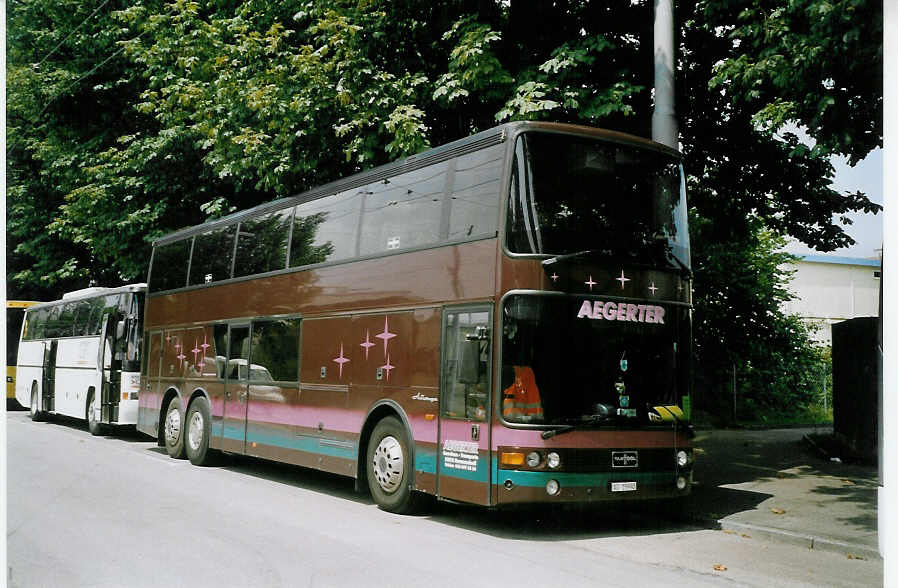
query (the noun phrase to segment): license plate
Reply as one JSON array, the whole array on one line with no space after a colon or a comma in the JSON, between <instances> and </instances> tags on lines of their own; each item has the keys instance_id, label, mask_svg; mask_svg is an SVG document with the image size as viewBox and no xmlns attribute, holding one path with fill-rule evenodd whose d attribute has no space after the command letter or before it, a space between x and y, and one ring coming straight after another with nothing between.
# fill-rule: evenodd
<instances>
[{"instance_id":1,"label":"license plate","mask_svg":"<svg viewBox=\"0 0 898 588\"><path fill-rule=\"evenodd\" d=\"M634 482L613 482L611 485L611 492L618 492L637 491L637 482L633 481Z\"/></svg>"}]
</instances>

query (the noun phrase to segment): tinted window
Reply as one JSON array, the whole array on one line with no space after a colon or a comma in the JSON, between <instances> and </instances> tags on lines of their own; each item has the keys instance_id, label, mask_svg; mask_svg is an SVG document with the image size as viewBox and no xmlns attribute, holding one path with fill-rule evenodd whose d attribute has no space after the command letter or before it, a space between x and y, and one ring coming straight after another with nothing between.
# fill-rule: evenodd
<instances>
[{"instance_id":1,"label":"tinted window","mask_svg":"<svg viewBox=\"0 0 898 588\"><path fill-rule=\"evenodd\" d=\"M258 381L277 381L298 382L300 319L286 319L254 322L253 326L250 379Z\"/></svg>"},{"instance_id":2,"label":"tinted window","mask_svg":"<svg viewBox=\"0 0 898 588\"><path fill-rule=\"evenodd\" d=\"M439 239L440 225L448 164L444 162L368 185L365 189L363 215L361 225L359 254L364 255L437 243Z\"/></svg>"},{"instance_id":3,"label":"tinted window","mask_svg":"<svg viewBox=\"0 0 898 588\"><path fill-rule=\"evenodd\" d=\"M104 314L105 308L104 298L97 298L86 301L90 308L90 311L88 321L88 329L87 334L93 336L99 335L102 324L102 319Z\"/></svg>"},{"instance_id":4,"label":"tinted window","mask_svg":"<svg viewBox=\"0 0 898 588\"><path fill-rule=\"evenodd\" d=\"M230 279L236 224L222 229L208 232L197 236L194 243L191 259L189 285L208 283Z\"/></svg>"},{"instance_id":5,"label":"tinted window","mask_svg":"<svg viewBox=\"0 0 898 588\"><path fill-rule=\"evenodd\" d=\"M250 346L249 331L249 326L241 326L239 327L231 327L230 331L229 350L229 357L226 371L227 379L232 380L248 380L248 363Z\"/></svg>"},{"instance_id":6,"label":"tinted window","mask_svg":"<svg viewBox=\"0 0 898 588\"><path fill-rule=\"evenodd\" d=\"M74 336L85 336L89 334L90 316L92 308L89 301L79 301L76 306L73 324L73 332Z\"/></svg>"},{"instance_id":7,"label":"tinted window","mask_svg":"<svg viewBox=\"0 0 898 588\"><path fill-rule=\"evenodd\" d=\"M73 335L73 327L77 306L76 302L63 304L61 307L58 326L58 337L69 337Z\"/></svg>"},{"instance_id":8,"label":"tinted window","mask_svg":"<svg viewBox=\"0 0 898 588\"><path fill-rule=\"evenodd\" d=\"M529 132L518 139L513 160L506 226L508 247L512 252L559 255L593 251L605 258L668 267L688 266L690 262L685 193L679 162L673 156L633 146L606 143L590 139Z\"/></svg>"},{"instance_id":9,"label":"tinted window","mask_svg":"<svg viewBox=\"0 0 898 588\"><path fill-rule=\"evenodd\" d=\"M445 314L444 351L442 377L443 400L441 405L443 415L452 418L463 418L475 420L486 420L489 403L489 343L485 334L490 324L489 311L472 312L468 311L458 311Z\"/></svg>"},{"instance_id":10,"label":"tinted window","mask_svg":"<svg viewBox=\"0 0 898 588\"><path fill-rule=\"evenodd\" d=\"M227 362L228 328L228 324L215 324L213 331L215 361L217 369L217 374L220 379L224 379Z\"/></svg>"},{"instance_id":11,"label":"tinted window","mask_svg":"<svg viewBox=\"0 0 898 588\"><path fill-rule=\"evenodd\" d=\"M234 277L239 277L284 269L287 261L287 248L290 232L293 208L240 222L237 238L237 245L234 272Z\"/></svg>"},{"instance_id":12,"label":"tinted window","mask_svg":"<svg viewBox=\"0 0 898 588\"><path fill-rule=\"evenodd\" d=\"M187 282L187 273L191 239L180 241L156 247L154 251L150 276L150 289L155 290L165 290L185 287Z\"/></svg>"},{"instance_id":13,"label":"tinted window","mask_svg":"<svg viewBox=\"0 0 898 588\"><path fill-rule=\"evenodd\" d=\"M60 336L59 334L61 330L60 319L60 315L62 310L61 306L57 305L48 309L46 321L44 329L44 337L49 338L55 338Z\"/></svg>"},{"instance_id":14,"label":"tinted window","mask_svg":"<svg viewBox=\"0 0 898 588\"><path fill-rule=\"evenodd\" d=\"M354 257L361 189L357 189L297 205L292 235L289 267L294 267Z\"/></svg>"},{"instance_id":15,"label":"tinted window","mask_svg":"<svg viewBox=\"0 0 898 588\"><path fill-rule=\"evenodd\" d=\"M453 183L448 235L450 241L495 234L497 230L499 211L501 173L505 147L501 144L460 157L456 161L456 170Z\"/></svg>"},{"instance_id":16,"label":"tinted window","mask_svg":"<svg viewBox=\"0 0 898 588\"><path fill-rule=\"evenodd\" d=\"M48 312L47 309L27 311L24 329L22 335L24 340L34 340L42 338L45 330L45 325Z\"/></svg>"},{"instance_id":17,"label":"tinted window","mask_svg":"<svg viewBox=\"0 0 898 588\"><path fill-rule=\"evenodd\" d=\"M122 294L111 294L88 301L92 307L90 314L90 320L89 324L90 334L94 336L100 335L104 318L108 315L110 321L116 320L116 314L121 303ZM112 324L106 329L114 329L116 325Z\"/></svg>"}]
</instances>

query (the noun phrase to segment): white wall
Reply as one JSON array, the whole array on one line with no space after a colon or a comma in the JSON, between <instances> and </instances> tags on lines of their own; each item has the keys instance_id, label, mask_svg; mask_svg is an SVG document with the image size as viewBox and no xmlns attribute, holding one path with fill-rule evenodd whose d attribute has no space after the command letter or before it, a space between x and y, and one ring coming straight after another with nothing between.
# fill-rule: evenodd
<instances>
[{"instance_id":1,"label":"white wall","mask_svg":"<svg viewBox=\"0 0 898 588\"><path fill-rule=\"evenodd\" d=\"M881 271L879 261L845 258L828 258L821 256L807 256L790 268L796 270L788 289L798 297L785 304L784 309L787 313L796 314L819 328L812 334L816 340L827 345L831 345L831 324L851 318L878 315L880 279L873 275Z\"/></svg>"}]
</instances>

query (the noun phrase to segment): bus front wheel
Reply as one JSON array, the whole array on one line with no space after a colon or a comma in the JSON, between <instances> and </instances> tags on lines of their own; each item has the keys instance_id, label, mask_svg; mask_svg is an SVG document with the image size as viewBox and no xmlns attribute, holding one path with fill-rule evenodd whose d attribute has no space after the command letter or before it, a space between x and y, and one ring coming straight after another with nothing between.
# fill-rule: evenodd
<instances>
[{"instance_id":1,"label":"bus front wheel","mask_svg":"<svg viewBox=\"0 0 898 588\"><path fill-rule=\"evenodd\" d=\"M208 401L203 397L197 397L190 405L186 419L186 453L192 464L200 466L210 464L212 451L209 447L211 431L211 415Z\"/></svg>"},{"instance_id":2,"label":"bus front wheel","mask_svg":"<svg viewBox=\"0 0 898 588\"><path fill-rule=\"evenodd\" d=\"M97 405L96 394L92 391L90 391L87 412L87 419L89 432L95 436L100 436L103 432L103 428L100 422L96 418L96 411Z\"/></svg>"},{"instance_id":3,"label":"bus front wheel","mask_svg":"<svg viewBox=\"0 0 898 588\"><path fill-rule=\"evenodd\" d=\"M366 464L366 470L368 485L374 500L381 509L398 514L407 514L413 512L417 505L417 498L411 488L410 480L413 464L410 459L409 445L404 428L396 417L385 417L375 426L368 444Z\"/></svg>"},{"instance_id":4,"label":"bus front wheel","mask_svg":"<svg viewBox=\"0 0 898 588\"><path fill-rule=\"evenodd\" d=\"M36 383L32 385L30 404L29 408L30 418L34 421L44 421L44 413L40 409L39 396Z\"/></svg>"},{"instance_id":5,"label":"bus front wheel","mask_svg":"<svg viewBox=\"0 0 898 588\"><path fill-rule=\"evenodd\" d=\"M183 459L185 455L184 431L183 420L181 416L180 401L179 397L174 397L169 404L164 421L164 437L166 449L169 455L176 459Z\"/></svg>"}]
</instances>

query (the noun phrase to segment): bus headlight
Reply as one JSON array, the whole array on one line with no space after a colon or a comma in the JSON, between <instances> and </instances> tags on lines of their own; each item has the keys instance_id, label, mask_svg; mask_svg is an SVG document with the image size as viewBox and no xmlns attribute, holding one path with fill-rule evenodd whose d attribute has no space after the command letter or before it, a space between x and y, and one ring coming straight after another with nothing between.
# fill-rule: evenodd
<instances>
[{"instance_id":1,"label":"bus headlight","mask_svg":"<svg viewBox=\"0 0 898 588\"><path fill-rule=\"evenodd\" d=\"M679 476L676 481L676 485L678 490L685 490L685 489L687 485L687 480L684 476Z\"/></svg>"},{"instance_id":2,"label":"bus headlight","mask_svg":"<svg viewBox=\"0 0 898 588\"><path fill-rule=\"evenodd\" d=\"M561 459L559 454L555 452L550 452L547 456L547 463L548 467L552 469L556 469L560 467L561 463Z\"/></svg>"},{"instance_id":3,"label":"bus headlight","mask_svg":"<svg viewBox=\"0 0 898 588\"><path fill-rule=\"evenodd\" d=\"M547 482L546 487L547 494L551 496L555 496L559 494L560 490L560 483L556 480L552 479Z\"/></svg>"},{"instance_id":4,"label":"bus headlight","mask_svg":"<svg viewBox=\"0 0 898 588\"><path fill-rule=\"evenodd\" d=\"M689 462L689 456L687 452L683 450L679 450L676 455L677 465L680 467L685 467Z\"/></svg>"},{"instance_id":5,"label":"bus headlight","mask_svg":"<svg viewBox=\"0 0 898 588\"><path fill-rule=\"evenodd\" d=\"M534 468L538 467L542 460L541 456L538 452L534 451L527 454L526 458L526 462L529 467Z\"/></svg>"}]
</instances>

